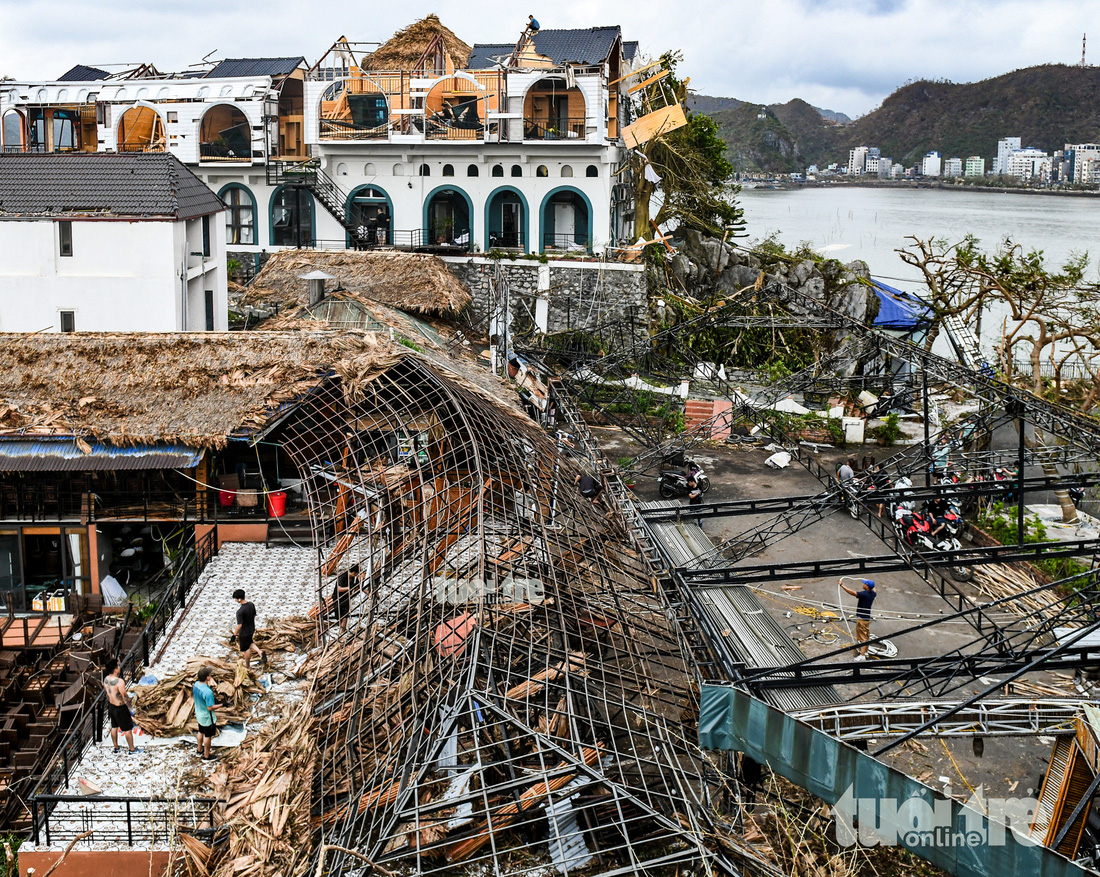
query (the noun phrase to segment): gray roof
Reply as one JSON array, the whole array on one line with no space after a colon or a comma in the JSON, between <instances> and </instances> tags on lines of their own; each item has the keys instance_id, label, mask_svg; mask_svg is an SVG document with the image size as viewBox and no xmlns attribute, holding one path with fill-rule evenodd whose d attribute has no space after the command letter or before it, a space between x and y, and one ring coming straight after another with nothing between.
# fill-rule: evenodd
<instances>
[{"instance_id":1,"label":"gray roof","mask_svg":"<svg viewBox=\"0 0 1100 877\"><path fill-rule=\"evenodd\" d=\"M632 61L637 54L639 46L639 41L623 41L623 54L624 60Z\"/></svg>"},{"instance_id":2,"label":"gray roof","mask_svg":"<svg viewBox=\"0 0 1100 877\"><path fill-rule=\"evenodd\" d=\"M84 82L104 80L110 76L109 72L101 69L79 64L77 64L60 76L56 81L73 81Z\"/></svg>"},{"instance_id":3,"label":"gray roof","mask_svg":"<svg viewBox=\"0 0 1100 877\"><path fill-rule=\"evenodd\" d=\"M222 61L206 74L206 78L217 78L263 76L270 76L276 78L288 75L304 62L304 57L291 57L258 58L236 59L226 59Z\"/></svg>"},{"instance_id":4,"label":"gray roof","mask_svg":"<svg viewBox=\"0 0 1100 877\"><path fill-rule=\"evenodd\" d=\"M616 41L622 34L619 26L578 29L539 30L533 37L535 52L550 58L557 64L601 64L607 59ZM495 44L475 44L466 67L470 69L483 69L494 65L489 59L492 55L510 55L515 45Z\"/></svg>"},{"instance_id":5,"label":"gray roof","mask_svg":"<svg viewBox=\"0 0 1100 877\"><path fill-rule=\"evenodd\" d=\"M209 188L174 156L167 153L11 153L0 155L0 218L93 213L98 215L171 219L188 219L219 212L225 207Z\"/></svg>"}]
</instances>

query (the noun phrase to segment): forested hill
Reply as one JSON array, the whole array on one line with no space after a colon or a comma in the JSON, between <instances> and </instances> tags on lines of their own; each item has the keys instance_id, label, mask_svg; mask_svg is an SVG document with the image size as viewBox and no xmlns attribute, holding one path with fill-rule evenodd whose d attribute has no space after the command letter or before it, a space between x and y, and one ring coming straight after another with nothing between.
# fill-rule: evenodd
<instances>
[{"instance_id":1,"label":"forested hill","mask_svg":"<svg viewBox=\"0 0 1100 877\"><path fill-rule=\"evenodd\" d=\"M735 109L709 108L722 99L700 99L698 111L712 115L718 122L732 161L739 170L797 171L809 164L846 163L849 149L857 145L876 146L895 161L910 166L931 150L938 150L944 157L980 155L991 161L999 138L1019 135L1024 144L1052 152L1068 143L1099 142L1100 134L1100 67L1047 65L1019 70L980 82L965 84L923 81L907 84L888 97L880 108L847 125L834 124L800 100L767 107L762 120L760 104L739 104Z\"/></svg>"}]
</instances>

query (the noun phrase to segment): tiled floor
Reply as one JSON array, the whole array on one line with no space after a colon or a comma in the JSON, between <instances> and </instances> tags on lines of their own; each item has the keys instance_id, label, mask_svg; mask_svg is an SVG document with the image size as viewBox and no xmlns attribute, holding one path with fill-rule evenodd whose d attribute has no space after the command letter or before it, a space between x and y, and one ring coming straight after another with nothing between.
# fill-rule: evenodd
<instances>
[{"instance_id":1,"label":"tiled floor","mask_svg":"<svg viewBox=\"0 0 1100 877\"><path fill-rule=\"evenodd\" d=\"M130 754L121 739L122 751L115 753L105 731L103 744L92 746L72 772L67 794L79 794L82 777L102 789L102 796L90 796L77 803L59 804L49 823L56 836L47 847L44 837L41 849L59 849L88 827L97 828L97 836L78 844L81 849L109 850L126 848L130 831L141 849L165 849L164 820L186 822L190 789L201 798L202 776L212 772L215 762L203 762L196 757L194 737L171 743L148 745L136 742L143 750ZM258 627L276 619L305 614L317 602L315 553L311 549L269 548L253 543L227 543L205 570L174 634L164 647L151 671L157 677L181 671L192 656L202 655L224 659L233 655L225 641L235 624L232 591L241 587L256 605ZM257 711L270 718L283 712L274 701L281 701L287 708L302 699L300 682L275 671L273 687ZM168 797L176 803L155 805L151 810L131 802L129 826L126 820L126 804L102 800L107 797ZM291 656L273 661L273 667L292 667L295 661ZM94 823L88 826L88 819L94 814Z\"/></svg>"}]
</instances>

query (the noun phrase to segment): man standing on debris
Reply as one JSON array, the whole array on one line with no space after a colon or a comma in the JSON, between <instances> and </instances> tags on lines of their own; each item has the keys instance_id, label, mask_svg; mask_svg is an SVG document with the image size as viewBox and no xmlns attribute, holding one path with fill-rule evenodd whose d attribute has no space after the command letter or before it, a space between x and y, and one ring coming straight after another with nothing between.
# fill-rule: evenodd
<instances>
[{"instance_id":1,"label":"man standing on debris","mask_svg":"<svg viewBox=\"0 0 1100 877\"><path fill-rule=\"evenodd\" d=\"M848 458L838 469L838 480L843 483L852 480L855 475L853 464L855 462L853 458Z\"/></svg>"},{"instance_id":2,"label":"man standing on debris","mask_svg":"<svg viewBox=\"0 0 1100 877\"><path fill-rule=\"evenodd\" d=\"M336 617L339 621L341 632L346 631L348 617L350 613L350 593L352 584L358 581L360 569L359 565L355 564L338 576L334 587L333 598L333 610Z\"/></svg>"},{"instance_id":3,"label":"man standing on debris","mask_svg":"<svg viewBox=\"0 0 1100 877\"><path fill-rule=\"evenodd\" d=\"M266 667L267 657L254 642L256 610L253 603L246 601L244 589L236 589L232 595L239 605L236 615L237 624L234 630L232 638L238 641L240 656L245 660L246 668L251 669L251 656L254 651L259 658L262 667Z\"/></svg>"},{"instance_id":4,"label":"man standing on debris","mask_svg":"<svg viewBox=\"0 0 1100 877\"><path fill-rule=\"evenodd\" d=\"M855 639L857 644L863 644L857 653L855 661L865 661L868 648L866 644L870 638L871 607L876 597L875 582L869 579L859 579L863 585L863 589L858 592L844 585L844 579L853 577L843 577L837 581L839 586L850 595L856 597L857 601L856 620L857 618Z\"/></svg>"},{"instance_id":5,"label":"man standing on debris","mask_svg":"<svg viewBox=\"0 0 1100 877\"><path fill-rule=\"evenodd\" d=\"M211 752L212 740L217 735L216 716L213 710L215 703L214 693L207 681L211 673L211 667L203 665L197 672L197 680L194 684L192 691L195 713L198 724L197 739L198 755L205 760L213 759Z\"/></svg>"},{"instance_id":6,"label":"man standing on debris","mask_svg":"<svg viewBox=\"0 0 1100 877\"><path fill-rule=\"evenodd\" d=\"M123 733L130 752L136 751L133 736L134 723L127 701L127 694L124 682L119 673L119 662L115 657L107 661L104 670L103 688L108 699L108 712L111 728L110 732L115 754L119 752L118 733Z\"/></svg>"}]
</instances>

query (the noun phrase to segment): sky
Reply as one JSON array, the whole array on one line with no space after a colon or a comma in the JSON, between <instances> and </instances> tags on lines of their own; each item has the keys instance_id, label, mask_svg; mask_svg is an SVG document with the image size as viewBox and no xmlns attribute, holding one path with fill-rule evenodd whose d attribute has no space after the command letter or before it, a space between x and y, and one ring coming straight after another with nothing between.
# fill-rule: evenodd
<instances>
[{"instance_id":1,"label":"sky","mask_svg":"<svg viewBox=\"0 0 1100 877\"><path fill-rule=\"evenodd\" d=\"M682 51L681 71L698 93L775 104L797 97L856 118L876 108L890 93L912 79L934 79L971 82L1042 63L1079 63L1085 22L1100 22L1100 0L875 0L629 0L556 0L555 4L522 6L486 0L443 0L352 4L267 0L0 0L0 73L20 80L53 79L77 62L96 66L150 62L163 71L181 71L210 53L210 58L303 55L312 63L341 35L351 40L382 42L402 27L434 11L465 42L509 43L517 39L531 12L545 29L621 24L625 39L640 40L643 53L655 57L669 48ZM1093 58L1100 63L1100 25L1095 25Z\"/></svg>"}]
</instances>

